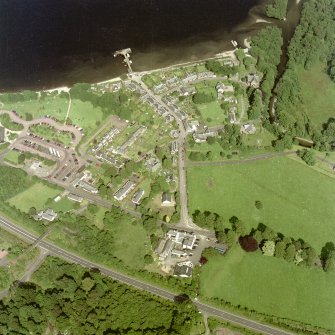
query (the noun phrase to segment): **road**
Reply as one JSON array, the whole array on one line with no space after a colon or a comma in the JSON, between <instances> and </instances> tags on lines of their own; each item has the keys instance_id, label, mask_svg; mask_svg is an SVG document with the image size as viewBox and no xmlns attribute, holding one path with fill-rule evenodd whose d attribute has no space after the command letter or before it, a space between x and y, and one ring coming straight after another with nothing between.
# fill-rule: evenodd
<instances>
[{"instance_id":1,"label":"road","mask_svg":"<svg viewBox=\"0 0 335 335\"><path fill-rule=\"evenodd\" d=\"M67 125L65 124L63 125L51 118L43 117L34 119L30 121L25 120L18 116L18 115L11 111L5 110L0 110L0 114L8 114L13 122L24 125L24 130L22 131L21 136L24 136L28 131L29 127L33 125L37 125L41 123L46 124L60 131L69 132L73 134L74 138L72 141L72 147L74 148L78 145L81 140L83 136L83 135L79 129L72 125Z\"/></svg>"},{"instance_id":2,"label":"road","mask_svg":"<svg viewBox=\"0 0 335 335\"><path fill-rule=\"evenodd\" d=\"M174 300L175 294L167 290L131 277L127 275L120 273L88 260L65 250L49 242L42 240L39 241L39 246L51 255L54 255L69 261L91 269L98 269L103 274L123 283L148 292L169 300ZM199 311L239 325L245 327L249 328L255 331L270 335L290 335L291 333L285 331L271 326L261 324L261 323L249 319L220 309L201 302L196 300L193 300ZM0 217L0 226L9 231L33 243L38 237L22 228L17 226L5 218Z\"/></svg>"},{"instance_id":3,"label":"road","mask_svg":"<svg viewBox=\"0 0 335 335\"><path fill-rule=\"evenodd\" d=\"M214 161L198 161L188 162L188 166L190 167L195 166L213 166L230 165L247 163L262 160L278 157L286 156L296 154L296 151L288 151L286 152L270 153L258 155L259 156L253 156L248 158L237 160Z\"/></svg>"},{"instance_id":4,"label":"road","mask_svg":"<svg viewBox=\"0 0 335 335\"><path fill-rule=\"evenodd\" d=\"M182 121L178 118L172 109L167 104L162 101L161 97L153 93L145 84L142 80L140 76L135 76L133 75L132 79L138 84L139 84L144 91L154 100L160 104L160 105L168 110L174 116L178 126L179 131L179 135L177 140L178 144L178 159L179 181L179 186L180 208L180 225L186 227L200 229L192 223L189 217L188 208L188 199L186 181L186 164L185 153L186 147L185 143L186 141L187 133Z\"/></svg>"}]
</instances>

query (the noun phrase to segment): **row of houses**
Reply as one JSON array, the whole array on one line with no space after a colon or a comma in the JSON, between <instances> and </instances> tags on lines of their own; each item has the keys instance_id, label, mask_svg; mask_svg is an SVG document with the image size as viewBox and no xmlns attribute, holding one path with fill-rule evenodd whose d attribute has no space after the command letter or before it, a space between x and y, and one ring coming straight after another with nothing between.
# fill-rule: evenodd
<instances>
[{"instance_id":1,"label":"row of houses","mask_svg":"<svg viewBox=\"0 0 335 335\"><path fill-rule=\"evenodd\" d=\"M204 71L206 72L196 73L191 73L187 74L184 78L180 79L176 77L171 78L165 81L165 83L161 83L153 87L153 89L154 93L159 94L170 88L179 84L188 84L194 82L198 80L202 80L206 79L215 78L216 76L213 72L209 71Z\"/></svg>"},{"instance_id":2,"label":"row of houses","mask_svg":"<svg viewBox=\"0 0 335 335\"><path fill-rule=\"evenodd\" d=\"M141 99L143 102L147 103L156 111L158 115L165 118L165 122L168 123L169 123L173 122L175 118L174 117L166 108L162 106L154 99L148 95L144 95Z\"/></svg>"},{"instance_id":3,"label":"row of houses","mask_svg":"<svg viewBox=\"0 0 335 335\"><path fill-rule=\"evenodd\" d=\"M120 133L119 129L115 128L117 127L112 127L110 131L106 134L103 137L99 142L96 147L91 150L94 152L99 151L113 139L116 135Z\"/></svg>"},{"instance_id":4,"label":"row of houses","mask_svg":"<svg viewBox=\"0 0 335 335\"><path fill-rule=\"evenodd\" d=\"M137 140L146 132L147 128L146 126L140 126L122 145L117 148L113 150L113 152L119 154L124 155L127 149Z\"/></svg>"}]
</instances>

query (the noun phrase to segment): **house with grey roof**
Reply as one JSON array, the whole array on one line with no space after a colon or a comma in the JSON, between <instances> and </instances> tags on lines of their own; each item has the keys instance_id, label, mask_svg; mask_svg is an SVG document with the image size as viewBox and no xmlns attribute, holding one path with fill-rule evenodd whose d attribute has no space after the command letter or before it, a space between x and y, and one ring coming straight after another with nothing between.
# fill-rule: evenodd
<instances>
[{"instance_id":1,"label":"house with grey roof","mask_svg":"<svg viewBox=\"0 0 335 335\"><path fill-rule=\"evenodd\" d=\"M79 180L79 181L76 186L77 186L83 189L88 192L93 193L98 193L98 189L96 188L91 184L84 180Z\"/></svg>"},{"instance_id":2,"label":"house with grey roof","mask_svg":"<svg viewBox=\"0 0 335 335\"><path fill-rule=\"evenodd\" d=\"M83 198L75 194L71 193L69 194L68 194L67 198L73 201L80 203L83 201Z\"/></svg>"},{"instance_id":3,"label":"house with grey roof","mask_svg":"<svg viewBox=\"0 0 335 335\"><path fill-rule=\"evenodd\" d=\"M170 123L174 121L175 118L174 117L172 114L167 114L165 117L165 121L166 123Z\"/></svg>"},{"instance_id":4,"label":"house with grey roof","mask_svg":"<svg viewBox=\"0 0 335 335\"><path fill-rule=\"evenodd\" d=\"M178 78L176 77L172 77L174 78L171 78L167 80L166 81L166 85L171 86L172 86L178 83Z\"/></svg>"},{"instance_id":5,"label":"house with grey roof","mask_svg":"<svg viewBox=\"0 0 335 335\"><path fill-rule=\"evenodd\" d=\"M240 129L240 133L243 134L255 134L256 132L256 127L252 124L244 124L246 125L242 125Z\"/></svg>"},{"instance_id":6,"label":"house with grey roof","mask_svg":"<svg viewBox=\"0 0 335 335\"><path fill-rule=\"evenodd\" d=\"M137 205L140 205L145 192L143 189L138 189L140 190L137 190L132 199L132 202Z\"/></svg>"},{"instance_id":7,"label":"house with grey roof","mask_svg":"<svg viewBox=\"0 0 335 335\"><path fill-rule=\"evenodd\" d=\"M36 216L35 217L36 220L45 220L51 222L55 220L57 218L58 214L51 209L49 207L47 210L38 212Z\"/></svg>"},{"instance_id":8,"label":"house with grey roof","mask_svg":"<svg viewBox=\"0 0 335 335\"><path fill-rule=\"evenodd\" d=\"M197 92L196 91L195 87L182 87L180 90L181 95L184 96L188 96L193 95Z\"/></svg>"},{"instance_id":9,"label":"house with grey roof","mask_svg":"<svg viewBox=\"0 0 335 335\"><path fill-rule=\"evenodd\" d=\"M114 194L114 199L120 201L124 200L131 191L135 188L136 184L133 182L129 180Z\"/></svg>"},{"instance_id":10,"label":"house with grey roof","mask_svg":"<svg viewBox=\"0 0 335 335\"><path fill-rule=\"evenodd\" d=\"M189 261L185 261L187 262L183 262L177 263L174 269L174 273L173 275L177 277L188 278L192 276L193 268L193 263Z\"/></svg>"},{"instance_id":11,"label":"house with grey roof","mask_svg":"<svg viewBox=\"0 0 335 335\"><path fill-rule=\"evenodd\" d=\"M163 192L162 195L161 205L164 206L174 206L174 203L172 194L167 192Z\"/></svg>"}]
</instances>

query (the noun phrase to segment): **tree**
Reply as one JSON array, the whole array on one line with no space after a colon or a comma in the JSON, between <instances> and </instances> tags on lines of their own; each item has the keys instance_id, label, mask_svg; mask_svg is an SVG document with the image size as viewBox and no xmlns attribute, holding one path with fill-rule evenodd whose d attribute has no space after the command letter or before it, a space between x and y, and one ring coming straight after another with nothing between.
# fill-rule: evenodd
<instances>
[{"instance_id":1,"label":"tree","mask_svg":"<svg viewBox=\"0 0 335 335\"><path fill-rule=\"evenodd\" d=\"M263 246L262 249L264 255L269 256L273 256L275 252L275 242L273 241L266 241Z\"/></svg>"},{"instance_id":2,"label":"tree","mask_svg":"<svg viewBox=\"0 0 335 335\"><path fill-rule=\"evenodd\" d=\"M245 225L242 221L238 220L233 223L233 229L238 236L244 236L246 234L247 230Z\"/></svg>"},{"instance_id":3,"label":"tree","mask_svg":"<svg viewBox=\"0 0 335 335\"><path fill-rule=\"evenodd\" d=\"M299 157L309 165L311 166L315 165L316 161L314 153L310 150L304 149L303 150L299 150L297 153Z\"/></svg>"},{"instance_id":4,"label":"tree","mask_svg":"<svg viewBox=\"0 0 335 335\"><path fill-rule=\"evenodd\" d=\"M92 203L90 203L89 205L88 203L87 210L90 212L88 213L95 214L97 213L99 209L97 205Z\"/></svg>"},{"instance_id":5,"label":"tree","mask_svg":"<svg viewBox=\"0 0 335 335\"><path fill-rule=\"evenodd\" d=\"M289 244L286 248L285 252L284 259L290 262L292 262L293 261L296 254L296 250L294 244Z\"/></svg>"},{"instance_id":6,"label":"tree","mask_svg":"<svg viewBox=\"0 0 335 335\"><path fill-rule=\"evenodd\" d=\"M263 205L261 201L257 200L255 202L255 207L260 210L263 208Z\"/></svg>"},{"instance_id":7,"label":"tree","mask_svg":"<svg viewBox=\"0 0 335 335\"><path fill-rule=\"evenodd\" d=\"M275 18L281 20L285 19L287 11L288 0L274 0L274 3L266 6L266 12L267 16Z\"/></svg>"},{"instance_id":8,"label":"tree","mask_svg":"<svg viewBox=\"0 0 335 335\"><path fill-rule=\"evenodd\" d=\"M253 252L257 250L258 250L258 243L256 239L252 236L246 236L242 237L242 235L239 239L239 241L241 248L247 252Z\"/></svg>"},{"instance_id":9,"label":"tree","mask_svg":"<svg viewBox=\"0 0 335 335\"><path fill-rule=\"evenodd\" d=\"M152 256L153 255L147 254L144 256L144 263L147 265L152 264L154 260Z\"/></svg>"},{"instance_id":10,"label":"tree","mask_svg":"<svg viewBox=\"0 0 335 335\"><path fill-rule=\"evenodd\" d=\"M25 154L23 153L21 153L18 157L18 164L23 164L26 158Z\"/></svg>"},{"instance_id":11,"label":"tree","mask_svg":"<svg viewBox=\"0 0 335 335\"><path fill-rule=\"evenodd\" d=\"M35 207L31 207L28 212L29 215L31 216L35 216L37 213L37 211Z\"/></svg>"},{"instance_id":12,"label":"tree","mask_svg":"<svg viewBox=\"0 0 335 335\"><path fill-rule=\"evenodd\" d=\"M267 240L272 240L276 238L277 237L277 233L273 230L270 228L266 226L262 233L264 239Z\"/></svg>"},{"instance_id":13,"label":"tree","mask_svg":"<svg viewBox=\"0 0 335 335\"><path fill-rule=\"evenodd\" d=\"M253 100L252 98L251 106L248 111L248 116L249 120L254 120L259 119L262 114L263 110L263 106L262 95L260 90L256 90L253 95Z\"/></svg>"},{"instance_id":14,"label":"tree","mask_svg":"<svg viewBox=\"0 0 335 335\"><path fill-rule=\"evenodd\" d=\"M335 270L335 251L332 251L328 257L324 264L324 269L326 272L333 271Z\"/></svg>"},{"instance_id":15,"label":"tree","mask_svg":"<svg viewBox=\"0 0 335 335\"><path fill-rule=\"evenodd\" d=\"M221 65L219 61L215 60L207 60L205 64L206 69L215 73L216 74L220 75L224 74L224 70L222 65Z\"/></svg>"},{"instance_id":16,"label":"tree","mask_svg":"<svg viewBox=\"0 0 335 335\"><path fill-rule=\"evenodd\" d=\"M235 54L241 65L242 64L243 64L244 59L246 56L244 50L240 48L238 48L235 52Z\"/></svg>"},{"instance_id":17,"label":"tree","mask_svg":"<svg viewBox=\"0 0 335 335\"><path fill-rule=\"evenodd\" d=\"M235 232L232 230L228 230L228 232L226 234L226 242L230 247L234 245L236 242L237 237Z\"/></svg>"},{"instance_id":18,"label":"tree","mask_svg":"<svg viewBox=\"0 0 335 335\"><path fill-rule=\"evenodd\" d=\"M284 258L285 254L285 252L286 244L284 242L280 241L278 241L275 246L275 254L274 252L275 257L282 258Z\"/></svg>"}]
</instances>

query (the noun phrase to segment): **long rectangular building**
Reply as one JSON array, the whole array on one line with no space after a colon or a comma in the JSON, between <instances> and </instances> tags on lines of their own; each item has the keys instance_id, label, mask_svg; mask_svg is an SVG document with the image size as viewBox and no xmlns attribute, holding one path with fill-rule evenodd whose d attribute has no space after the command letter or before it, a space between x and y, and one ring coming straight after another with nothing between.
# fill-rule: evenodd
<instances>
[{"instance_id":1,"label":"long rectangular building","mask_svg":"<svg viewBox=\"0 0 335 335\"><path fill-rule=\"evenodd\" d=\"M135 188L136 184L133 182L129 180L114 194L114 199L120 201L124 200L131 191Z\"/></svg>"}]
</instances>

